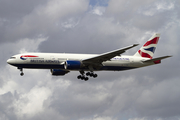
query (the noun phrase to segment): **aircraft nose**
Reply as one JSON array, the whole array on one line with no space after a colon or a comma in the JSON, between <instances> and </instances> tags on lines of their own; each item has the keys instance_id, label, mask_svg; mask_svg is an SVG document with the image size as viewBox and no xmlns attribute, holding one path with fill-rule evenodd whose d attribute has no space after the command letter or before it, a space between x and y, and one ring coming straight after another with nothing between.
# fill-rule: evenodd
<instances>
[{"instance_id":1,"label":"aircraft nose","mask_svg":"<svg viewBox=\"0 0 180 120\"><path fill-rule=\"evenodd\" d=\"M9 64L13 64L15 62L11 59L8 59L7 62Z\"/></svg>"},{"instance_id":2,"label":"aircraft nose","mask_svg":"<svg viewBox=\"0 0 180 120\"><path fill-rule=\"evenodd\" d=\"M11 63L9 58L7 61L8 65L9 64Z\"/></svg>"}]
</instances>

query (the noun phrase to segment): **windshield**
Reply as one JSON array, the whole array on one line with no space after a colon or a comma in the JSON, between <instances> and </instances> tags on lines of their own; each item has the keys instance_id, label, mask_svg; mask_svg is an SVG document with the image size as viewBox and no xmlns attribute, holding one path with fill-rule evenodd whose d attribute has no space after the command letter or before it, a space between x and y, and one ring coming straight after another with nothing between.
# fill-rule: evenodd
<instances>
[{"instance_id":1,"label":"windshield","mask_svg":"<svg viewBox=\"0 0 180 120\"><path fill-rule=\"evenodd\" d=\"M10 59L16 59L16 57L10 57Z\"/></svg>"}]
</instances>

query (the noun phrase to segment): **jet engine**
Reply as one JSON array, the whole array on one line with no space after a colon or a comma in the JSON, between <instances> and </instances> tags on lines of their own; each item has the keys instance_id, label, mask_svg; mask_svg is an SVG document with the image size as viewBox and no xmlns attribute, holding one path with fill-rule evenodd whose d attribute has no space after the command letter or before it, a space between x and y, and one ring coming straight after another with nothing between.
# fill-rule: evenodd
<instances>
[{"instance_id":1,"label":"jet engine","mask_svg":"<svg viewBox=\"0 0 180 120\"><path fill-rule=\"evenodd\" d=\"M70 71L66 71L58 69L52 69L50 70L52 75L61 76L62 76L68 73Z\"/></svg>"},{"instance_id":2,"label":"jet engine","mask_svg":"<svg viewBox=\"0 0 180 120\"><path fill-rule=\"evenodd\" d=\"M67 60L64 65L64 68L68 70L76 70L81 68L82 67L82 63L80 61L72 60Z\"/></svg>"}]
</instances>

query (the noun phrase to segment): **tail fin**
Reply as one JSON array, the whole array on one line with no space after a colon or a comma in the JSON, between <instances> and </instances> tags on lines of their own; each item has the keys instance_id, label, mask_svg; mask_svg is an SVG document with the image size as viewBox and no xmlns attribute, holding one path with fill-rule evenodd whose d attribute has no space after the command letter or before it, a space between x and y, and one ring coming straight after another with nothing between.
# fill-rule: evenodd
<instances>
[{"instance_id":1,"label":"tail fin","mask_svg":"<svg viewBox=\"0 0 180 120\"><path fill-rule=\"evenodd\" d=\"M155 33L157 34L154 34L142 47L133 55L139 57L143 57L152 59L157 45L160 35L161 34Z\"/></svg>"}]
</instances>

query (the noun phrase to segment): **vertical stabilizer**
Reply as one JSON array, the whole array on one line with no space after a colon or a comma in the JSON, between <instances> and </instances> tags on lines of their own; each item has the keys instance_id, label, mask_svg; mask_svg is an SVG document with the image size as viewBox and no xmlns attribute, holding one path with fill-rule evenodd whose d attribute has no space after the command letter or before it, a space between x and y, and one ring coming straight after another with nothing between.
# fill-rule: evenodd
<instances>
[{"instance_id":1,"label":"vertical stabilizer","mask_svg":"<svg viewBox=\"0 0 180 120\"><path fill-rule=\"evenodd\" d=\"M134 53L134 56L141 57L149 58L152 59L157 45L160 35L161 34L157 33L155 34L141 47L136 53L135 55Z\"/></svg>"}]
</instances>

